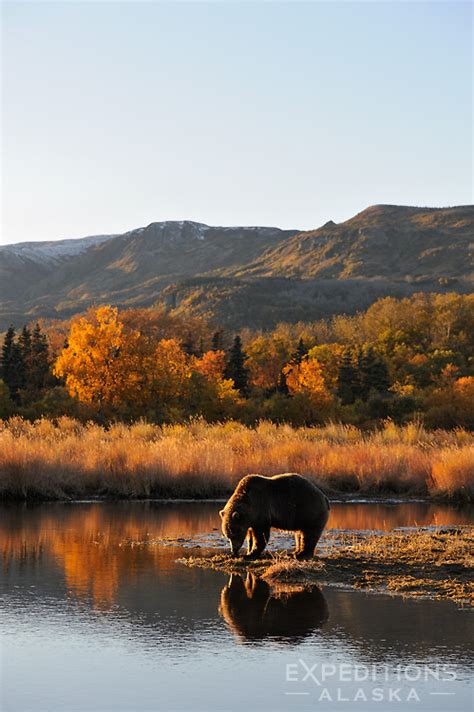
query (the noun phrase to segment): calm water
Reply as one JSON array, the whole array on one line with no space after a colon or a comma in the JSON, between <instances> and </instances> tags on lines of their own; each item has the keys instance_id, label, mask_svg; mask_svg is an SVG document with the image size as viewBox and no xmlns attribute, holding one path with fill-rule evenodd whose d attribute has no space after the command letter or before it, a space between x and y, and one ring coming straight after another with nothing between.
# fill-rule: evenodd
<instances>
[{"instance_id":1,"label":"calm water","mask_svg":"<svg viewBox=\"0 0 474 712\"><path fill-rule=\"evenodd\" d=\"M3 560L0 587L1 676L0 710L5 711L138 711L286 710L471 710L472 613L449 602L410 600L327 587L311 592L293 591L272 595L264 583L182 566L174 561L193 549L142 543L162 537L190 537L204 534L219 526L217 503L79 503L0 508L0 546ZM334 504L328 527L344 529L388 529L401 526L469 523L469 512L441 506L414 503L391 506L378 504Z\"/></svg>"}]
</instances>

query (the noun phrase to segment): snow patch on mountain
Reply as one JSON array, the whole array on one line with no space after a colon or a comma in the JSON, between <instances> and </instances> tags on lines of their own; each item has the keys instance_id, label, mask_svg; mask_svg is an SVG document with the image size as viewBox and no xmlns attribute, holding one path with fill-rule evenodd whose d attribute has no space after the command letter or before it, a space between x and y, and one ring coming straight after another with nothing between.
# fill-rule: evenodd
<instances>
[{"instance_id":1,"label":"snow patch on mountain","mask_svg":"<svg viewBox=\"0 0 474 712\"><path fill-rule=\"evenodd\" d=\"M2 256L13 256L20 259L44 264L62 261L68 258L82 254L92 247L100 244L117 236L113 234L111 235L100 235L74 239L67 239L55 241L35 242L29 242L0 246L0 260Z\"/></svg>"},{"instance_id":2,"label":"snow patch on mountain","mask_svg":"<svg viewBox=\"0 0 474 712\"><path fill-rule=\"evenodd\" d=\"M181 221L161 221L120 234L98 235L81 238L39 242L27 242L0 246L0 269L2 257L7 263L11 261L30 262L46 266L53 266L70 258L75 257L100 244L117 237L137 236L151 232L164 238L169 244L185 242L192 240L203 242L209 234L217 231L231 234L236 237L248 234L259 236L264 236L279 232L278 228L256 227L212 227L206 224L187 220Z\"/></svg>"}]
</instances>

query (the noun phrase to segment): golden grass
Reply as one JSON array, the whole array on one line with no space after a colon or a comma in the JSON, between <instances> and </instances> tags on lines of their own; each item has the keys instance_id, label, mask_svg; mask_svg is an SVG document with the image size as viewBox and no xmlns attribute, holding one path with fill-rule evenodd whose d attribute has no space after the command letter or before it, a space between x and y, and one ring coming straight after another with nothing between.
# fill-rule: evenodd
<instances>
[{"instance_id":1,"label":"golden grass","mask_svg":"<svg viewBox=\"0 0 474 712\"><path fill-rule=\"evenodd\" d=\"M215 497L228 495L242 476L254 472L269 475L293 471L314 479L332 493L436 495L472 500L474 492L474 436L464 430L444 431L427 431L415 424L400 428L389 422L384 429L368 434L352 426L333 424L323 427L299 428L263 422L253 429L236 422L209 424L199 420L185 425L156 426L141 421L131 425L113 424L107 429L92 423L84 425L70 418L61 418L54 422L44 419L31 423L17 417L0 423L0 497L21 499L93 496L142 497Z\"/></svg>"}]
</instances>

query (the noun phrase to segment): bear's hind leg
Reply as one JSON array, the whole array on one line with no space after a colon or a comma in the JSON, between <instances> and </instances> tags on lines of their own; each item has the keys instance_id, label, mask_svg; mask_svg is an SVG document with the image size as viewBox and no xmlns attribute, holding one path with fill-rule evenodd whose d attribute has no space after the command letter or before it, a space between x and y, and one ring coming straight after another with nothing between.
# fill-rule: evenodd
<instances>
[{"instance_id":1,"label":"bear's hind leg","mask_svg":"<svg viewBox=\"0 0 474 712\"><path fill-rule=\"evenodd\" d=\"M319 527L319 528L308 530L302 531L302 539L303 545L299 552L296 554L296 558L300 560L305 559L311 559L314 555L314 549L322 534L324 527Z\"/></svg>"},{"instance_id":2,"label":"bear's hind leg","mask_svg":"<svg viewBox=\"0 0 474 712\"><path fill-rule=\"evenodd\" d=\"M295 550L291 553L295 558L302 551L303 547L303 533L299 531L295 531Z\"/></svg>"}]
</instances>

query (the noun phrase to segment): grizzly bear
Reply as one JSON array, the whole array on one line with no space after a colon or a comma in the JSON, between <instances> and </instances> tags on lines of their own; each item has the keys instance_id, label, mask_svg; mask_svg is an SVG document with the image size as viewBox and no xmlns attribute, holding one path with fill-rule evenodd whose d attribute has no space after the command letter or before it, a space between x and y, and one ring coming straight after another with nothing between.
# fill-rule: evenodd
<instances>
[{"instance_id":1,"label":"grizzly bear","mask_svg":"<svg viewBox=\"0 0 474 712\"><path fill-rule=\"evenodd\" d=\"M221 512L223 534L230 541L232 554L237 555L247 535L248 537L248 552L244 558L251 559L258 558L264 550L269 539L271 527L295 532L296 546L293 555L298 559L312 558L314 550L327 522L330 508L328 498L316 485L298 474L289 473L268 477L252 474L241 479L231 497Z\"/></svg>"},{"instance_id":2,"label":"grizzly bear","mask_svg":"<svg viewBox=\"0 0 474 712\"><path fill-rule=\"evenodd\" d=\"M245 581L240 575L232 575L227 585L222 589L219 610L227 624L240 640L255 641L271 637L282 643L296 644L302 641L325 623L329 617L328 605L320 589L314 586L310 589L293 587L287 590L273 591L269 584L249 572Z\"/></svg>"}]
</instances>

